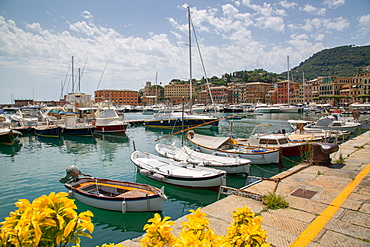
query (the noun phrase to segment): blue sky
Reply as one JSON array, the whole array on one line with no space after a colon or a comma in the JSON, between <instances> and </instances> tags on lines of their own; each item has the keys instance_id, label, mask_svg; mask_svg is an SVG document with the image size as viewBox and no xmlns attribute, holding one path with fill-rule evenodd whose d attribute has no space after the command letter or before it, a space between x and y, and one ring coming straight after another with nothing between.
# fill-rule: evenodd
<instances>
[{"instance_id":1,"label":"blue sky","mask_svg":"<svg viewBox=\"0 0 370 247\"><path fill-rule=\"evenodd\" d=\"M146 0L135 1L123 0L111 0L103 1L91 0L65 1L49 0L0 0L0 103L10 103L12 98L33 98L37 100L58 100L61 94L72 92L71 73L71 61L73 55L75 76L81 71L80 92L91 94L98 89L123 89L140 90L148 80L155 84L156 73L158 77L157 84L167 85L171 79L189 80L188 32L187 25L187 6L191 5L191 14L207 76L218 76L240 70L252 70L261 68L271 72L280 73L287 70L287 55L290 59L290 66L294 67L314 54L324 49L345 45L361 46L370 44L370 0L325 0L321 1L295 0L260 1L254 0L204 0L200 1ZM194 38L192 42L193 78L200 79L205 75ZM78 90L76 81L74 91Z\"/></svg>"}]
</instances>

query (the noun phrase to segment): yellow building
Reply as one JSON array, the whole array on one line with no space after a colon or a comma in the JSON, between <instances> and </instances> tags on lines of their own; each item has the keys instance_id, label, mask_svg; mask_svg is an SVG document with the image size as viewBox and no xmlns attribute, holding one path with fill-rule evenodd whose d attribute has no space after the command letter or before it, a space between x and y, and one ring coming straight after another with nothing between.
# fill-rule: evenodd
<instances>
[{"instance_id":1,"label":"yellow building","mask_svg":"<svg viewBox=\"0 0 370 247\"><path fill-rule=\"evenodd\" d=\"M190 84L170 84L165 86L164 87L164 97L169 99L170 104L175 105L175 104L179 104L185 101L185 103L189 100L190 96ZM195 91L195 89L196 88L192 87L192 91L191 95L194 95Z\"/></svg>"}]
</instances>

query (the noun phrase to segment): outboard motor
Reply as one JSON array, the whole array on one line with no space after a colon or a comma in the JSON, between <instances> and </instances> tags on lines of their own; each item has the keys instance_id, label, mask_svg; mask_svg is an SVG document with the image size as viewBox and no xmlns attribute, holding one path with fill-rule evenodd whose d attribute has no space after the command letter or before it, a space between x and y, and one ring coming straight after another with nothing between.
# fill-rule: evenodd
<instances>
[{"instance_id":1,"label":"outboard motor","mask_svg":"<svg viewBox=\"0 0 370 247\"><path fill-rule=\"evenodd\" d=\"M339 150L339 148L338 144L330 143L323 143L317 142L319 143L313 143L312 146L312 158L311 160L312 164L319 165L331 165L331 161L330 154L335 152Z\"/></svg>"},{"instance_id":2,"label":"outboard motor","mask_svg":"<svg viewBox=\"0 0 370 247\"><path fill-rule=\"evenodd\" d=\"M66 175L65 177L60 179L59 181L63 183L71 182L72 181L77 180L79 175L83 175L88 176L90 175L83 174L79 168L77 166L73 165L71 166L69 166L66 170Z\"/></svg>"}]
</instances>

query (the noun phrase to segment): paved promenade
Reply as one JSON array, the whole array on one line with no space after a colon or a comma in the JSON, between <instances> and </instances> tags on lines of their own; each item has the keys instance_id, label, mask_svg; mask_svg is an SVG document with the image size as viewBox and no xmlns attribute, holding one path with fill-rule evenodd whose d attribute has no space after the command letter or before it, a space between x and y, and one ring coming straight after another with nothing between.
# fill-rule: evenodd
<instances>
[{"instance_id":1,"label":"paved promenade","mask_svg":"<svg viewBox=\"0 0 370 247\"><path fill-rule=\"evenodd\" d=\"M264 210L263 202L249 198L231 195L201 209L210 220L210 227L215 230L215 234L224 235L229 224L232 220L232 210L247 205L256 213L260 213L263 218L263 228L267 231L268 241L273 246L281 247L290 246L298 247L305 246L317 247L326 246L370 246L370 131L339 145L340 149L331 155L333 165L327 166L320 166L303 163L273 177L280 182L265 180L245 190L259 195L264 195L275 190L277 194L284 196L289 205L288 209ZM175 221L173 233L177 235L181 229L181 222L186 221L186 216ZM122 242L126 246L139 246L139 238ZM341 157L345 159L344 166L336 163Z\"/></svg>"}]
</instances>

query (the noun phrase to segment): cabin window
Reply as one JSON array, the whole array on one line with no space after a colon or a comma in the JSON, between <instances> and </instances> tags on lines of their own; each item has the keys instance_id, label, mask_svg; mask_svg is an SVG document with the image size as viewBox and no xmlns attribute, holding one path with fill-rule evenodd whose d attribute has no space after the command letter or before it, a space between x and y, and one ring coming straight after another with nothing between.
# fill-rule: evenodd
<instances>
[{"instance_id":1,"label":"cabin window","mask_svg":"<svg viewBox=\"0 0 370 247\"><path fill-rule=\"evenodd\" d=\"M266 139L261 139L260 142L260 144L266 144L277 145L278 144L276 140Z\"/></svg>"},{"instance_id":2,"label":"cabin window","mask_svg":"<svg viewBox=\"0 0 370 247\"><path fill-rule=\"evenodd\" d=\"M262 144L268 144L268 139L261 139L259 143Z\"/></svg>"},{"instance_id":3,"label":"cabin window","mask_svg":"<svg viewBox=\"0 0 370 247\"><path fill-rule=\"evenodd\" d=\"M274 145L277 145L278 144L277 140L270 140L269 139L268 144Z\"/></svg>"},{"instance_id":4,"label":"cabin window","mask_svg":"<svg viewBox=\"0 0 370 247\"><path fill-rule=\"evenodd\" d=\"M288 139L281 139L279 140L280 144L284 144L288 143Z\"/></svg>"}]
</instances>

